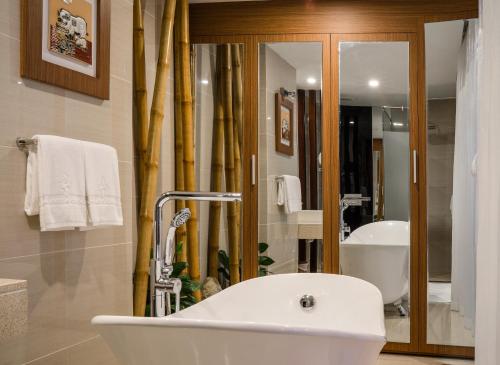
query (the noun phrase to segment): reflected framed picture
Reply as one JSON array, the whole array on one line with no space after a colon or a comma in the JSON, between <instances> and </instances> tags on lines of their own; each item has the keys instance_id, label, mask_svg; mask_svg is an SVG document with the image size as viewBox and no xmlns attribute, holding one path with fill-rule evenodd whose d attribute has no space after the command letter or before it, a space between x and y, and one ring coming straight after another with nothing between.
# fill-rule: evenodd
<instances>
[{"instance_id":1,"label":"reflected framed picture","mask_svg":"<svg viewBox=\"0 0 500 365\"><path fill-rule=\"evenodd\" d=\"M293 124L293 103L286 95L285 89L281 88L279 92L275 94L275 147L276 151L287 155L293 156L294 152Z\"/></svg>"},{"instance_id":2,"label":"reflected framed picture","mask_svg":"<svg viewBox=\"0 0 500 365\"><path fill-rule=\"evenodd\" d=\"M110 38L110 0L21 0L21 76L27 78L55 85L102 99L109 99L109 60Z\"/></svg>"}]
</instances>

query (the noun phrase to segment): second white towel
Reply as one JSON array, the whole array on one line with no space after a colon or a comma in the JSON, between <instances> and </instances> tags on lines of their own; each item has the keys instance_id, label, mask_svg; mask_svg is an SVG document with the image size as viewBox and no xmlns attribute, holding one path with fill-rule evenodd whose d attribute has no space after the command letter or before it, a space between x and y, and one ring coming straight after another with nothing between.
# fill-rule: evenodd
<instances>
[{"instance_id":1,"label":"second white towel","mask_svg":"<svg viewBox=\"0 0 500 365\"><path fill-rule=\"evenodd\" d=\"M88 228L103 226L122 225L123 221L121 201L118 161L116 150L112 147L107 145L89 142L82 142L84 147L85 175L85 186L88 208Z\"/></svg>"}]
</instances>

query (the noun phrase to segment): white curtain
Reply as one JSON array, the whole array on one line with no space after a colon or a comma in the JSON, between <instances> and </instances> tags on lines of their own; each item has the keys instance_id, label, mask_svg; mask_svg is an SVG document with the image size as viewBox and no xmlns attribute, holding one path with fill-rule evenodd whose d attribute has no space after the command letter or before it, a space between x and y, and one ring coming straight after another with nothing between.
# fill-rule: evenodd
<instances>
[{"instance_id":1,"label":"white curtain","mask_svg":"<svg viewBox=\"0 0 500 365\"><path fill-rule=\"evenodd\" d=\"M478 147L479 153L477 183L478 198L477 209L477 284L476 311L476 365L500 365L500 231L500 53L500 0L481 0L480 5L480 45L479 88L479 114Z\"/></svg>"},{"instance_id":2,"label":"white curtain","mask_svg":"<svg viewBox=\"0 0 500 365\"><path fill-rule=\"evenodd\" d=\"M476 140L477 136L478 104L477 94L478 88L478 20L473 20L468 22L459 54L457 73L456 108L455 143L453 174L452 234L452 309L460 312L464 319L465 326L469 329L474 330L475 303L476 241L475 233L476 219L476 183L475 162L477 150Z\"/></svg>"}]
</instances>

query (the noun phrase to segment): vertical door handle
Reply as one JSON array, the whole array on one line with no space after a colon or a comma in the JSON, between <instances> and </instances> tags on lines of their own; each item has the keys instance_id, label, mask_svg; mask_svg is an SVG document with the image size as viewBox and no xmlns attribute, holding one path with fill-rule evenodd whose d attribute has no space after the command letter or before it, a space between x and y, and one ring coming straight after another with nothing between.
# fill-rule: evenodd
<instances>
[{"instance_id":1,"label":"vertical door handle","mask_svg":"<svg viewBox=\"0 0 500 365\"><path fill-rule=\"evenodd\" d=\"M256 158L255 154L252 154L251 157L251 182L252 186L255 186L256 182Z\"/></svg>"},{"instance_id":2,"label":"vertical door handle","mask_svg":"<svg viewBox=\"0 0 500 365\"><path fill-rule=\"evenodd\" d=\"M413 153L413 183L416 184L417 184L417 152L414 148Z\"/></svg>"}]
</instances>

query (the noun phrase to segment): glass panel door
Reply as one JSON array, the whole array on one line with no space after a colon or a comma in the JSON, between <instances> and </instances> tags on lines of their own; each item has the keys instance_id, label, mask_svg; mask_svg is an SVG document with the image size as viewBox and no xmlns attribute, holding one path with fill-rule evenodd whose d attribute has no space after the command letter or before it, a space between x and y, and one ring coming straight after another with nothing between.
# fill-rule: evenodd
<instances>
[{"instance_id":1,"label":"glass panel door","mask_svg":"<svg viewBox=\"0 0 500 365\"><path fill-rule=\"evenodd\" d=\"M427 344L462 346L474 346L475 290L475 189L477 114L477 64L478 20L457 20L425 24L427 96L427 281Z\"/></svg>"},{"instance_id":2,"label":"glass panel door","mask_svg":"<svg viewBox=\"0 0 500 365\"><path fill-rule=\"evenodd\" d=\"M258 138L259 152L258 230L259 250L259 275L304 272L323 272L323 263L322 156L322 59L323 51L321 42L275 42L259 44L259 134Z\"/></svg>"},{"instance_id":3,"label":"glass panel door","mask_svg":"<svg viewBox=\"0 0 500 365\"><path fill-rule=\"evenodd\" d=\"M245 53L244 44L195 44L192 49L194 83L193 114L195 122L194 140L195 144L195 163L196 189L202 191L241 192L243 184L242 165L242 151L243 143L242 132L245 123L243 93L245 80L243 70ZM204 298L213 294L217 291L240 282L242 277L242 212L240 203L211 202L198 204L197 218L198 222L199 256L199 266L201 290ZM183 145L176 140L176 152ZM185 242L185 238L178 237L179 242ZM189 256L189 244L187 247Z\"/></svg>"},{"instance_id":4,"label":"glass panel door","mask_svg":"<svg viewBox=\"0 0 500 365\"><path fill-rule=\"evenodd\" d=\"M380 289L384 303L385 321L388 342L410 343L410 275L409 271L410 247L410 151L409 74L409 43L405 41L339 41L339 148L340 202L339 215L340 269L342 274L357 277L372 283Z\"/></svg>"}]
</instances>

